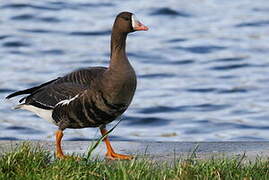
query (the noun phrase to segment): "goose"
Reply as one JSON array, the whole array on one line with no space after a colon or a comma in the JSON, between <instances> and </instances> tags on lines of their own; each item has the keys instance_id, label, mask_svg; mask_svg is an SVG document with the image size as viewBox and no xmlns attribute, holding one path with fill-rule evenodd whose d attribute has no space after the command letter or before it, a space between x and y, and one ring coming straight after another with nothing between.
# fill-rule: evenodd
<instances>
[{"instance_id":1,"label":"goose","mask_svg":"<svg viewBox=\"0 0 269 180\"><path fill-rule=\"evenodd\" d=\"M124 113L132 101L136 88L137 83L135 71L131 65L126 54L126 41L128 33L136 31L147 31L148 27L142 24L133 13L127 12L122 12L117 15L112 28L111 39L111 45L110 62L108 67L92 67L79 69L63 76L34 87L12 93L5 98L9 99L19 95L25 95L14 109L21 109L30 111L42 118L49 121L59 127L55 134L55 154L57 158L66 158L61 147L61 143L63 135L63 131L67 128L79 128L98 127L103 136L107 135L106 125L114 120ZM105 142L107 150L106 154L106 158L111 159L131 159L132 155L125 155L116 153L113 149L107 136L102 140Z\"/></svg>"}]
</instances>

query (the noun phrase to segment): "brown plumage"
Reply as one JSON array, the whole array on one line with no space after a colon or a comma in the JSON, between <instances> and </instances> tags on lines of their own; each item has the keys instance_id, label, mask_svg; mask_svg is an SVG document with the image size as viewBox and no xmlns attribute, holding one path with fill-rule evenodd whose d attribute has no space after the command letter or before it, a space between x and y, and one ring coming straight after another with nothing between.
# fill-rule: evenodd
<instances>
[{"instance_id":1,"label":"brown plumage","mask_svg":"<svg viewBox=\"0 0 269 180\"><path fill-rule=\"evenodd\" d=\"M135 72L128 60L125 50L127 34L134 31L141 30L147 30L148 28L139 22L132 13L126 12L122 12L117 16L113 26L111 38L111 50L110 63L108 68L104 67L92 67L78 70L48 82L32 88L16 92L6 97L9 98L24 94L29 94L21 99L22 104L20 104L15 108L28 110L35 113L41 117L50 121L60 128L56 133L56 157L64 157L60 143L63 135L62 131L67 128L99 127L103 136L106 132L105 125L113 121L125 111L131 103L136 87L136 77ZM107 157L111 159L118 158L129 160L130 156L116 154L113 150L107 138L105 140L107 147Z\"/></svg>"}]
</instances>

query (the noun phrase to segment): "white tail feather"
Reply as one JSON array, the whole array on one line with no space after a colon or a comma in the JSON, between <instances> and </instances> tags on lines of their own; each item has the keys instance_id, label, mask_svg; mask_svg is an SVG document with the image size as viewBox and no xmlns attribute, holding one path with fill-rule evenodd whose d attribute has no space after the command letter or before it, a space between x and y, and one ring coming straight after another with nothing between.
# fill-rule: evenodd
<instances>
[{"instance_id":1,"label":"white tail feather","mask_svg":"<svg viewBox=\"0 0 269 180\"><path fill-rule=\"evenodd\" d=\"M16 106L15 105L14 109L22 109L30 111L34 113L38 116L53 123L53 124L57 123L53 120L52 115L52 110L43 109L30 105L24 104L20 104Z\"/></svg>"}]
</instances>

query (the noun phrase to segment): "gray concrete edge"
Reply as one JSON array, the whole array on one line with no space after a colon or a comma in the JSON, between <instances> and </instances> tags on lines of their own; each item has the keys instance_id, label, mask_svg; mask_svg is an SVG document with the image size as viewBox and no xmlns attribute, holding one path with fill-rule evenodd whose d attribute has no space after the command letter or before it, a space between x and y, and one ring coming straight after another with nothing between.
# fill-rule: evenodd
<instances>
[{"instance_id":1,"label":"gray concrete edge","mask_svg":"<svg viewBox=\"0 0 269 180\"><path fill-rule=\"evenodd\" d=\"M237 142L146 142L112 141L111 143L117 153L130 154L135 156L139 158L148 158L153 160L168 161L172 161L176 159L186 159L192 155L197 159L225 158L240 158L244 156L245 161L253 161L257 158L267 160L269 156L269 142L265 141ZM65 153L70 154L86 154L89 148L93 142L83 141L63 141L62 145ZM3 153L9 151L14 148L26 141L0 141L0 152ZM28 141L34 146L38 145L54 153L54 142L50 141ZM93 157L98 157L103 159L105 154L106 150L104 143L102 143L93 151Z\"/></svg>"}]
</instances>

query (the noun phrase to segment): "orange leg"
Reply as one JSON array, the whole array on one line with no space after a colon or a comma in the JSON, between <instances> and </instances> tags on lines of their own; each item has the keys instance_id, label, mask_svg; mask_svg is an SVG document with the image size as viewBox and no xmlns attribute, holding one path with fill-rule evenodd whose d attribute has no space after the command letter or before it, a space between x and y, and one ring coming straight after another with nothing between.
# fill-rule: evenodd
<instances>
[{"instance_id":1,"label":"orange leg","mask_svg":"<svg viewBox=\"0 0 269 180\"><path fill-rule=\"evenodd\" d=\"M107 148L106 158L113 160L118 159L125 159L129 160L133 158L132 156L128 155L126 155L115 153L112 147L108 138L109 137L105 137L104 140L105 143ZM104 135L108 132L107 131L105 128L100 128L101 134Z\"/></svg>"},{"instance_id":2,"label":"orange leg","mask_svg":"<svg viewBox=\"0 0 269 180\"><path fill-rule=\"evenodd\" d=\"M61 159L65 157L62 150L61 146L61 142L63 135L63 131L59 130L57 130L55 134L56 138L56 157Z\"/></svg>"},{"instance_id":3,"label":"orange leg","mask_svg":"<svg viewBox=\"0 0 269 180\"><path fill-rule=\"evenodd\" d=\"M56 136L56 153L55 153L57 158L61 159L65 159L70 158L77 160L81 160L81 158L79 157L74 156L70 156L64 155L61 147L61 142L63 135L63 131L61 130L57 130L55 134Z\"/></svg>"}]
</instances>

